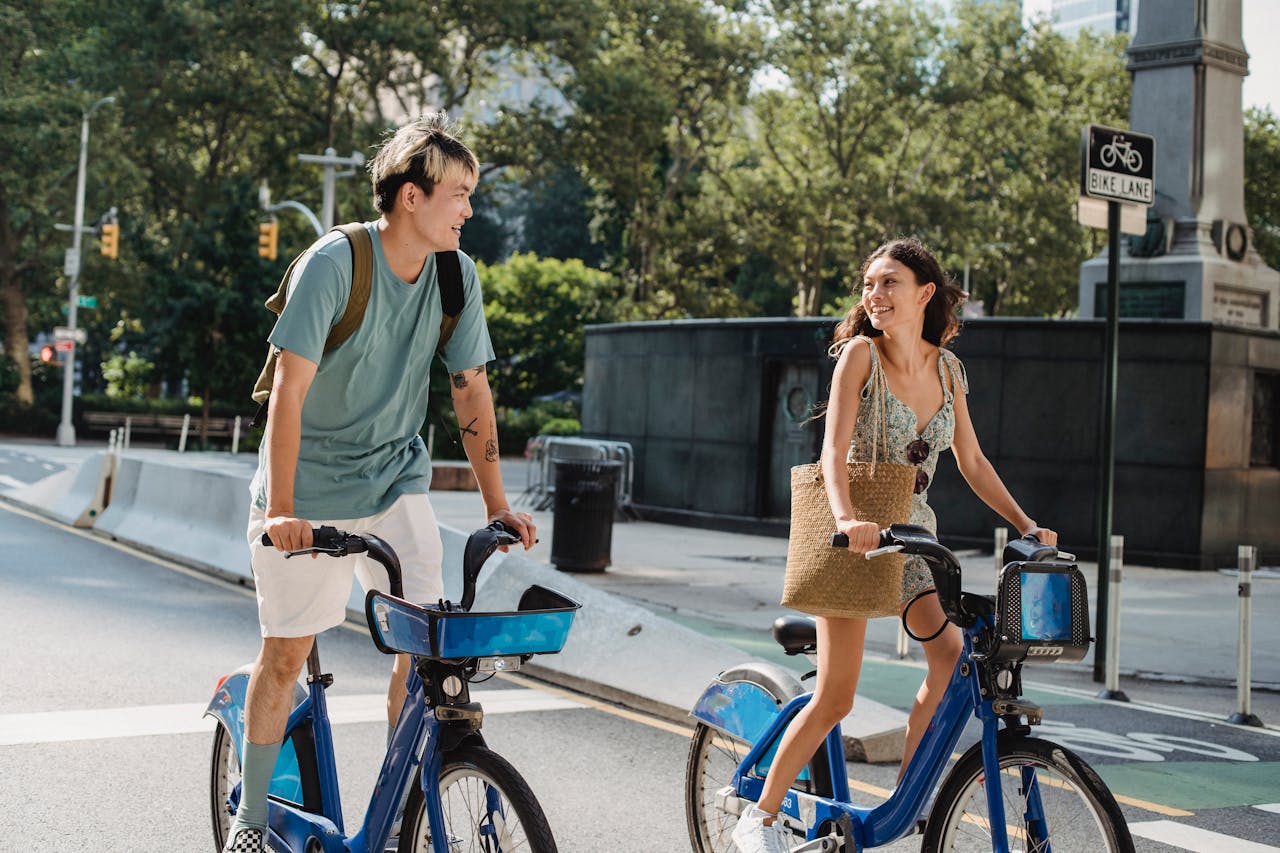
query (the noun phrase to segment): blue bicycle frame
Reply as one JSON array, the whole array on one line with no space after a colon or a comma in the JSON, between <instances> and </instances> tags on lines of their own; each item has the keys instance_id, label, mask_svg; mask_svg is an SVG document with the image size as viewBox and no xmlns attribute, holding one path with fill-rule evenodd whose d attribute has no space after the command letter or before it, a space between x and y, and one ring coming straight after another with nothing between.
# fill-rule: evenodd
<instances>
[{"instance_id":1,"label":"blue bicycle frame","mask_svg":"<svg viewBox=\"0 0 1280 853\"><path fill-rule=\"evenodd\" d=\"M992 698L983 696L977 667L972 660L974 638L993 628L992 617L984 614L963 631L963 649L942 700L897 789L886 802L871 808L852 805L845 767L845 755L839 725L828 734L821 753L830 770L831 797L821 797L789 789L780 811L805 827L807 842L823 837L827 827L839 827L845 839L852 839L855 851L886 845L910 832L941 777L970 717L977 717L982 727L981 742L993 853L1010 853L997 750L1000 716L994 711ZM755 803L761 797L765 776L787 726L814 696L810 693L795 697L779 710L762 692L754 698L751 685L717 683L708 688L691 714L711 726L753 744L735 772L731 784L738 797ZM1022 783L1028 794L1029 813L1019 816L1030 832L1046 825L1033 769L1024 769ZM773 714L767 723L763 714Z\"/></svg>"},{"instance_id":2,"label":"blue bicycle frame","mask_svg":"<svg viewBox=\"0 0 1280 853\"><path fill-rule=\"evenodd\" d=\"M320 838L325 853L381 853L391 833L404 789L409 784L425 740L421 774L424 791L434 791L442 760L439 731L446 725L427 712L421 679L412 671L407 681L408 695L391 739L360 830L349 838L345 838L340 794L323 680L312 677L307 695L290 714L286 730L285 744L273 778L269 808L270 840L279 850L304 851L307 838ZM242 709L247 675L238 674L226 679L207 711L228 727L238 751L243 736ZM304 809L298 758L291 746L291 735L309 725L314 745L315 776L319 787L320 810L317 814ZM434 853L450 853L442 830L444 819L437 796L427 796ZM233 803L238 802L239 788L231 794ZM480 739L478 731L469 736Z\"/></svg>"}]
</instances>

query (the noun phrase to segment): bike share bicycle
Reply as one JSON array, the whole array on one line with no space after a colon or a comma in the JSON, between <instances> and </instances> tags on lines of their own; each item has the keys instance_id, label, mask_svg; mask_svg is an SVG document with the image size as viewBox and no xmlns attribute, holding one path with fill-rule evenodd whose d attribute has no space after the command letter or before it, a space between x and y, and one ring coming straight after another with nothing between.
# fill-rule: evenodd
<instances>
[{"instance_id":1,"label":"bike share bicycle","mask_svg":"<svg viewBox=\"0 0 1280 853\"><path fill-rule=\"evenodd\" d=\"M497 522L472 534L463 553L463 600L422 607L402 599L400 562L389 544L374 535L352 535L326 526L313 531L315 546L289 555L316 553L338 557L365 552L388 571L391 595L370 589L364 607L373 642L382 652L413 654L415 663L407 681L408 696L395 727L361 827L350 837L345 833L325 690L334 679L321 669L316 645L308 658L307 690L299 685L270 789L267 848L278 853L381 853L386 849L406 790L398 853L458 853L462 851L556 853L555 842L542 810L529 786L507 761L488 748L480 731L483 719L481 703L471 700L468 685L477 677L516 669L534 655L556 653L562 648L580 604L537 584L525 590L515 612L470 613L478 572L497 548L518 543L521 539ZM221 851L239 802L239 751L243 742L245 697L250 665L220 679L207 712L217 720L210 783L215 850Z\"/></svg>"},{"instance_id":2,"label":"bike share bicycle","mask_svg":"<svg viewBox=\"0 0 1280 853\"><path fill-rule=\"evenodd\" d=\"M923 828L922 851L1024 853L1133 853L1132 838L1114 797L1092 768L1065 747L1030 735L1043 710L1021 696L1021 669L1025 660L1081 660L1091 642L1085 581L1072 557L1027 536L1009 543L1002 556L1004 564L995 598L961 591L961 570L957 557L924 528L897 524L881 532L881 547L865 556L895 551L923 556L931 569L942 610L963 631L963 649L940 706L898 785L885 803L870 808L852 805L840 729L838 723L785 797L778 819L791 834L792 853L835 850L850 853L885 845L914 832L971 716L981 724L981 739L961 756L944 779ZM691 713L697 720L686 771L686 814L694 853L722 853L734 849L730 836L738 815L759 798L770 763L788 723L812 698L788 670L773 664L755 662L724 672L707 688ZM811 654L817 649L814 617L786 616L774 622L774 636L789 654ZM832 546L848 547L843 533L834 535Z\"/></svg>"}]
</instances>

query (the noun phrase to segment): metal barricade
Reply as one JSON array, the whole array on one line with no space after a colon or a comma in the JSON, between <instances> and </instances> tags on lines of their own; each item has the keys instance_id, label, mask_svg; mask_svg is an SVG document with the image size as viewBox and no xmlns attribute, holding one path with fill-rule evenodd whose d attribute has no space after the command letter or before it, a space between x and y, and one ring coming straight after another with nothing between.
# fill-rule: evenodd
<instances>
[{"instance_id":1,"label":"metal barricade","mask_svg":"<svg viewBox=\"0 0 1280 853\"><path fill-rule=\"evenodd\" d=\"M555 464L557 460L583 460L616 461L623 464L617 483L617 506L620 511L629 511L631 507L634 470L634 454L630 444L625 442L567 436L540 435L531 440L526 450L529 461L525 493L522 497L538 510L551 508L554 500Z\"/></svg>"}]
</instances>

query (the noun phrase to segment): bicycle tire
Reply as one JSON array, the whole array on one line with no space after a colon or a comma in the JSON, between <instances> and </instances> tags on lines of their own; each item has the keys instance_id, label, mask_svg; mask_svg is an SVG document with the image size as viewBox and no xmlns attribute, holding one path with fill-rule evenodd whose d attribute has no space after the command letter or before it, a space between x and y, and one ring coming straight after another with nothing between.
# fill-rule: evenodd
<instances>
[{"instance_id":1,"label":"bicycle tire","mask_svg":"<svg viewBox=\"0 0 1280 853\"><path fill-rule=\"evenodd\" d=\"M498 754L484 747L468 746L456 749L445 755L438 784L451 850L467 853L496 849L540 853L557 853L556 843L544 813L530 787L509 762ZM430 830L421 785L413 784L406 802L398 848L399 853L432 853ZM488 787L496 790L504 807L504 818L499 826L494 823L485 802ZM499 847L485 846L485 833L500 833ZM514 823L509 819L513 812L516 819Z\"/></svg>"},{"instance_id":2,"label":"bicycle tire","mask_svg":"<svg viewBox=\"0 0 1280 853\"><path fill-rule=\"evenodd\" d=\"M1057 853L1133 853L1134 847L1129 830L1115 798L1095 771L1070 750L1049 741L1021 736L1001 736L997 746L1010 848L1030 853L1051 847ZM988 853L992 850L984 784L985 774L979 742L964 754L943 782L925 828L922 853ZM1038 842L1030 837L1023 819L1015 816L1026 813L1026 797L1022 789L1021 767L1036 771L1036 784L1049 825L1050 836Z\"/></svg>"},{"instance_id":3,"label":"bicycle tire","mask_svg":"<svg viewBox=\"0 0 1280 853\"><path fill-rule=\"evenodd\" d=\"M715 793L731 783L733 774L749 749L749 744L699 721L695 728L686 765L685 786L685 812L693 853L725 853L734 849L730 837L737 820L736 816L720 812L715 807ZM724 681L748 681L763 689L779 708L804 692L800 682L789 672L772 664L754 663L728 670L720 676ZM806 793L829 796L832 791L829 771L824 761L824 748L820 746L808 766L809 779L796 781L791 787Z\"/></svg>"},{"instance_id":4,"label":"bicycle tire","mask_svg":"<svg viewBox=\"0 0 1280 853\"><path fill-rule=\"evenodd\" d=\"M227 809L227 800L231 791L240 780L240 767L238 757L230 734L226 727L218 724L214 736L211 760L210 785L212 827L216 853L222 853L233 818Z\"/></svg>"}]
</instances>

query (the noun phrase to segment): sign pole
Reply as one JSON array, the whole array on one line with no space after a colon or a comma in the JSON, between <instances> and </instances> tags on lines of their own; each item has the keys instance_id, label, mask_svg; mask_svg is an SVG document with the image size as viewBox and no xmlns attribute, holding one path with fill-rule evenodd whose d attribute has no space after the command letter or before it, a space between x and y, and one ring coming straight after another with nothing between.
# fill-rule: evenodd
<instances>
[{"instance_id":1,"label":"sign pole","mask_svg":"<svg viewBox=\"0 0 1280 853\"><path fill-rule=\"evenodd\" d=\"M1119 201L1108 201L1108 240L1107 307L1103 367L1104 381L1103 396L1102 447L1100 455L1098 534L1097 617L1096 621L1093 678L1095 682L1104 682L1108 644L1113 640L1107 636L1107 613L1110 579L1110 547L1113 525L1113 507L1117 389L1118 381L1118 322L1120 306L1119 291L1120 221L1121 209Z\"/></svg>"}]
</instances>

